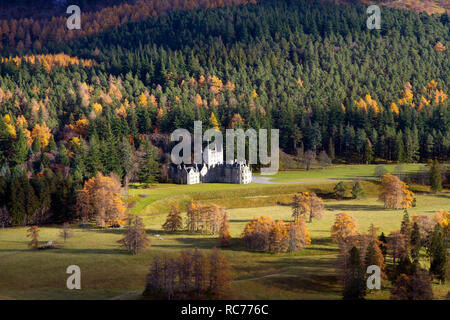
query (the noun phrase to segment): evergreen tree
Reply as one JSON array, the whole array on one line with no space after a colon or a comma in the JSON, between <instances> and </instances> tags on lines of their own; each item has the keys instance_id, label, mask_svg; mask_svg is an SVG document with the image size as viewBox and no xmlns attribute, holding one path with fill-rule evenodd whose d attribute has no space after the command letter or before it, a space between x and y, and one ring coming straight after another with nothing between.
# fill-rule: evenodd
<instances>
[{"instance_id":1,"label":"evergreen tree","mask_svg":"<svg viewBox=\"0 0 450 320\"><path fill-rule=\"evenodd\" d=\"M365 196L365 193L359 181L358 181L353 185L351 193L354 199L359 199Z\"/></svg>"},{"instance_id":2,"label":"evergreen tree","mask_svg":"<svg viewBox=\"0 0 450 320\"><path fill-rule=\"evenodd\" d=\"M67 149L66 148L62 142L59 145L58 155L57 159L58 163L59 163L65 166L69 166L70 164L70 162Z\"/></svg>"},{"instance_id":3,"label":"evergreen tree","mask_svg":"<svg viewBox=\"0 0 450 320\"><path fill-rule=\"evenodd\" d=\"M434 275L441 283L445 281L447 269L447 255L445 246L443 233L441 228L439 224L436 224L432 237L430 248L431 253L430 274Z\"/></svg>"},{"instance_id":4,"label":"evergreen tree","mask_svg":"<svg viewBox=\"0 0 450 320\"><path fill-rule=\"evenodd\" d=\"M33 140L32 147L31 146L33 153L40 153L41 151L41 143L38 137L37 137Z\"/></svg>"},{"instance_id":5,"label":"evergreen tree","mask_svg":"<svg viewBox=\"0 0 450 320\"><path fill-rule=\"evenodd\" d=\"M344 198L346 193L346 187L345 185L342 181L335 185L334 189L334 193L337 199L341 199L340 200Z\"/></svg>"},{"instance_id":6,"label":"evergreen tree","mask_svg":"<svg viewBox=\"0 0 450 320\"><path fill-rule=\"evenodd\" d=\"M27 140L25 135L22 129L20 128L17 136L16 141L13 146L13 150L12 163L18 165L23 163L27 160L28 156L28 149Z\"/></svg>"},{"instance_id":7,"label":"evergreen tree","mask_svg":"<svg viewBox=\"0 0 450 320\"><path fill-rule=\"evenodd\" d=\"M431 190L434 192L438 192L442 191L442 178L441 174L440 165L437 159L434 159L431 164L430 173Z\"/></svg>"},{"instance_id":8,"label":"evergreen tree","mask_svg":"<svg viewBox=\"0 0 450 320\"><path fill-rule=\"evenodd\" d=\"M160 174L159 169L159 165L157 161L158 156L157 151L153 145L146 139L141 143L140 149L139 168L138 174L139 180L146 188L150 184L152 184L156 182Z\"/></svg>"},{"instance_id":9,"label":"evergreen tree","mask_svg":"<svg viewBox=\"0 0 450 320\"><path fill-rule=\"evenodd\" d=\"M402 219L400 232L404 237L407 242L409 242L411 237L411 225L409 215L407 210L404 210L404 212L403 219Z\"/></svg>"},{"instance_id":10,"label":"evergreen tree","mask_svg":"<svg viewBox=\"0 0 450 320\"><path fill-rule=\"evenodd\" d=\"M418 224L414 221L413 226L411 233L411 238L410 242L411 246L411 256L413 260L416 265L419 261L419 255L421 247L420 230Z\"/></svg>"},{"instance_id":11,"label":"evergreen tree","mask_svg":"<svg viewBox=\"0 0 450 320\"><path fill-rule=\"evenodd\" d=\"M385 232L382 232L378 239L379 241L379 245L382 253L384 257L386 257L387 251L387 239L384 233Z\"/></svg>"},{"instance_id":12,"label":"evergreen tree","mask_svg":"<svg viewBox=\"0 0 450 320\"><path fill-rule=\"evenodd\" d=\"M344 288L343 297L344 300L362 300L366 294L366 285L364 276L364 272L360 257L360 252L356 247L352 247L350 251L350 255L348 265L346 272Z\"/></svg>"}]
</instances>

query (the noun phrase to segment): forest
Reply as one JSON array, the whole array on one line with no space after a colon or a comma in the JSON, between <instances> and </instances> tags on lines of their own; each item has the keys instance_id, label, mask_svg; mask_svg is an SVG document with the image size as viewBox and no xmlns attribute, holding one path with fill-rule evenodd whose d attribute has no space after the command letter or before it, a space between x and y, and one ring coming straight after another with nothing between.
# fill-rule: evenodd
<instances>
[{"instance_id":1,"label":"forest","mask_svg":"<svg viewBox=\"0 0 450 320\"><path fill-rule=\"evenodd\" d=\"M424 162L430 159L445 161L450 157L449 64L449 22L447 13L441 16L384 8L382 30L366 29L366 7L361 5L346 6L300 0L254 2L244 1L175 1L164 8L159 1L150 2L153 7L150 11L140 10L140 17L131 17L126 5L107 9L125 16L123 20L98 22L103 10L88 12L80 30L51 34L42 31L64 28L65 18L32 21L4 20L0 23L1 60L0 65L0 214L13 225L67 221L76 217L76 191L99 172L107 175L113 172L122 183L166 181L170 146L168 135L177 128L193 129L193 120L201 120L212 125L217 120L219 128L275 128L280 129L280 147L288 154L301 155L308 151L318 154L324 151L333 161L349 163ZM59 20L63 26L53 28Z\"/></svg>"}]
</instances>

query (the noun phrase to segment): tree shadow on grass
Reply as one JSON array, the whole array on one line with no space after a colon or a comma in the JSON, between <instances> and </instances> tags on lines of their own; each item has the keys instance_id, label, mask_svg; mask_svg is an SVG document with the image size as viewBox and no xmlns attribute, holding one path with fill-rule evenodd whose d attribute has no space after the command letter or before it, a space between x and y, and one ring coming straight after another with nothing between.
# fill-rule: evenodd
<instances>
[{"instance_id":1,"label":"tree shadow on grass","mask_svg":"<svg viewBox=\"0 0 450 320\"><path fill-rule=\"evenodd\" d=\"M95 249L83 248L81 249L65 248L48 250L47 252L52 252L62 254L85 255L94 254L92 255L103 254L112 254L116 255L121 254L128 254L130 253L126 250L121 248L119 244L116 245L118 246L110 249Z\"/></svg>"},{"instance_id":2,"label":"tree shadow on grass","mask_svg":"<svg viewBox=\"0 0 450 320\"><path fill-rule=\"evenodd\" d=\"M328 210L337 211L377 211L384 210L384 207L381 205L367 205L347 204L335 204L333 205L326 205L326 209Z\"/></svg>"},{"instance_id":3,"label":"tree shadow on grass","mask_svg":"<svg viewBox=\"0 0 450 320\"><path fill-rule=\"evenodd\" d=\"M300 257L296 258L285 258L274 260L270 260L262 261L258 264L250 268L247 266L235 266L234 269L248 274L253 273L262 275L249 278L238 279L238 281L253 281L265 283L269 288L278 288L283 290L314 293L331 293L340 294L340 291L334 269L335 259L327 258L309 259L305 257ZM269 270L278 270L270 274L261 274L261 270Z\"/></svg>"}]
</instances>

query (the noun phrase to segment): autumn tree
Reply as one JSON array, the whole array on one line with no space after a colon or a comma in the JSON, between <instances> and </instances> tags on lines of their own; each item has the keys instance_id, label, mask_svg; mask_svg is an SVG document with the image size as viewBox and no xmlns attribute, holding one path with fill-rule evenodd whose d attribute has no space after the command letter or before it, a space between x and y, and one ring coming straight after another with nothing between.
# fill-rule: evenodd
<instances>
[{"instance_id":1,"label":"autumn tree","mask_svg":"<svg viewBox=\"0 0 450 320\"><path fill-rule=\"evenodd\" d=\"M108 176L104 176L99 172L96 176L86 181L83 188L78 192L77 203L77 208L80 216L86 220L94 217L99 226L104 227L106 223L111 226L122 221L124 217L125 208L123 204L120 192L121 187L118 181Z\"/></svg>"},{"instance_id":2,"label":"autumn tree","mask_svg":"<svg viewBox=\"0 0 450 320\"><path fill-rule=\"evenodd\" d=\"M413 203L413 198L414 194L410 191L409 192L408 186L397 177L393 175L389 174L384 174L381 180L381 192L379 196L379 199L384 202L385 208L396 209L404 208L403 209L411 208Z\"/></svg>"},{"instance_id":3,"label":"autumn tree","mask_svg":"<svg viewBox=\"0 0 450 320\"><path fill-rule=\"evenodd\" d=\"M418 270L412 275L401 274L397 277L391 290L391 300L431 300L433 296L430 278L428 274L425 270Z\"/></svg>"},{"instance_id":4,"label":"autumn tree","mask_svg":"<svg viewBox=\"0 0 450 320\"><path fill-rule=\"evenodd\" d=\"M118 242L129 251L133 254L136 254L141 252L151 245L151 241L146 232L144 223L142 218L136 215L129 214L127 222L127 229L123 239L119 240Z\"/></svg>"},{"instance_id":5,"label":"autumn tree","mask_svg":"<svg viewBox=\"0 0 450 320\"><path fill-rule=\"evenodd\" d=\"M388 249L391 253L393 260L394 266L399 258L405 257L408 253L407 249L408 247L407 238L406 240L405 236L398 230L391 232L388 237Z\"/></svg>"},{"instance_id":6,"label":"autumn tree","mask_svg":"<svg viewBox=\"0 0 450 320\"><path fill-rule=\"evenodd\" d=\"M229 247L231 243L230 227L229 224L228 214L225 214L223 218L221 226L219 232L219 245L222 247Z\"/></svg>"},{"instance_id":7,"label":"autumn tree","mask_svg":"<svg viewBox=\"0 0 450 320\"><path fill-rule=\"evenodd\" d=\"M208 292L216 299L221 299L226 298L230 294L231 288L231 282L233 278L231 271L230 263L219 249L214 248L211 253L209 257L209 285Z\"/></svg>"},{"instance_id":8,"label":"autumn tree","mask_svg":"<svg viewBox=\"0 0 450 320\"><path fill-rule=\"evenodd\" d=\"M293 198L292 209L292 214L294 221L298 221L299 218L302 217L305 219L309 216L309 222L312 222L313 218L320 219L322 218L324 210L325 210L322 199L313 192L311 193L307 192L303 192L299 194L295 194Z\"/></svg>"},{"instance_id":9,"label":"autumn tree","mask_svg":"<svg viewBox=\"0 0 450 320\"><path fill-rule=\"evenodd\" d=\"M37 226L33 225L32 227L31 225L27 231L27 237L31 238L30 242L28 243L28 247L33 248L31 249L37 250L39 246L39 234L40 230Z\"/></svg>"},{"instance_id":10,"label":"autumn tree","mask_svg":"<svg viewBox=\"0 0 450 320\"><path fill-rule=\"evenodd\" d=\"M64 222L61 229L60 233L60 237L64 240L64 244L68 238L72 237L72 232L70 228L70 223L68 222Z\"/></svg>"},{"instance_id":11,"label":"autumn tree","mask_svg":"<svg viewBox=\"0 0 450 320\"><path fill-rule=\"evenodd\" d=\"M171 211L168 215L166 221L162 226L164 230L171 232L175 232L181 230L183 225L182 222L182 218L178 206L173 205Z\"/></svg>"},{"instance_id":12,"label":"autumn tree","mask_svg":"<svg viewBox=\"0 0 450 320\"><path fill-rule=\"evenodd\" d=\"M339 244L343 244L347 242L352 237L359 235L359 231L358 231L356 222L353 217L352 217L347 213L343 212L336 215L335 221L331 229L331 237L332 241Z\"/></svg>"},{"instance_id":13,"label":"autumn tree","mask_svg":"<svg viewBox=\"0 0 450 320\"><path fill-rule=\"evenodd\" d=\"M303 218L301 218L294 222L288 224L288 245L287 252L296 252L303 249L311 243L310 235L307 228L306 223Z\"/></svg>"}]
</instances>

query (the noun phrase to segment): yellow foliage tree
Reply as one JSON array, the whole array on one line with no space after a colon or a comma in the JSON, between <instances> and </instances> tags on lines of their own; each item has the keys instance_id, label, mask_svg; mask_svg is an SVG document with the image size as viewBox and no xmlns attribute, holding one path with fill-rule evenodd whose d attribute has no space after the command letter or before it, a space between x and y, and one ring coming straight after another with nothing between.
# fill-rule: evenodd
<instances>
[{"instance_id":1,"label":"yellow foliage tree","mask_svg":"<svg viewBox=\"0 0 450 320\"><path fill-rule=\"evenodd\" d=\"M93 103L92 106L93 109L96 114L96 115L100 115L102 113L102 109L103 109L101 104L99 103Z\"/></svg>"},{"instance_id":2,"label":"yellow foliage tree","mask_svg":"<svg viewBox=\"0 0 450 320\"><path fill-rule=\"evenodd\" d=\"M103 175L99 172L96 176L86 181L83 188L78 192L77 201L77 208L80 215L84 220L94 218L99 226L103 227L107 225L112 226L119 224L123 224L125 217L125 209L120 192L121 187L119 182L112 178Z\"/></svg>"},{"instance_id":3,"label":"yellow foliage tree","mask_svg":"<svg viewBox=\"0 0 450 320\"><path fill-rule=\"evenodd\" d=\"M214 113L215 112L212 112L209 121L210 119L210 123L212 127L213 128L217 130L220 130L219 124L217 119Z\"/></svg>"},{"instance_id":4,"label":"yellow foliage tree","mask_svg":"<svg viewBox=\"0 0 450 320\"><path fill-rule=\"evenodd\" d=\"M385 208L396 209L404 209L411 208L414 198L414 194L408 189L408 185L395 176L390 174L384 174L381 180L381 192L379 196L379 200L383 201Z\"/></svg>"},{"instance_id":5,"label":"yellow foliage tree","mask_svg":"<svg viewBox=\"0 0 450 320\"><path fill-rule=\"evenodd\" d=\"M39 139L41 146L42 149L46 147L49 143L49 141L52 135L50 131L50 130L44 122L42 125L38 124L36 124L31 133L31 138L32 136L33 140L37 137Z\"/></svg>"},{"instance_id":6,"label":"yellow foliage tree","mask_svg":"<svg viewBox=\"0 0 450 320\"><path fill-rule=\"evenodd\" d=\"M351 238L359 235L359 230L358 232L356 221L347 213L343 212L336 215L335 221L331 229L331 238L333 242L340 244L344 244Z\"/></svg>"},{"instance_id":7,"label":"yellow foliage tree","mask_svg":"<svg viewBox=\"0 0 450 320\"><path fill-rule=\"evenodd\" d=\"M148 105L148 101L147 96L143 93L142 92L140 96L139 94L138 100L138 104L143 107L147 107Z\"/></svg>"}]
</instances>

